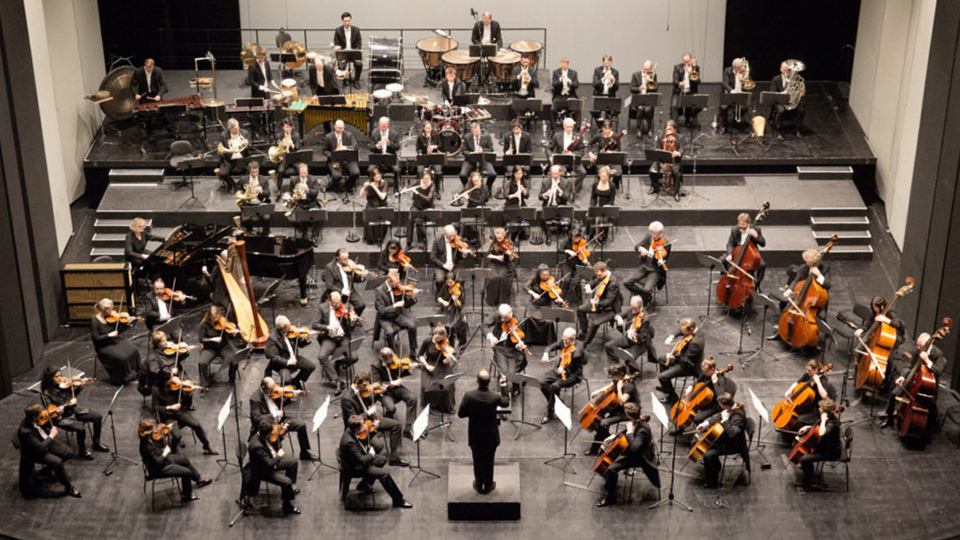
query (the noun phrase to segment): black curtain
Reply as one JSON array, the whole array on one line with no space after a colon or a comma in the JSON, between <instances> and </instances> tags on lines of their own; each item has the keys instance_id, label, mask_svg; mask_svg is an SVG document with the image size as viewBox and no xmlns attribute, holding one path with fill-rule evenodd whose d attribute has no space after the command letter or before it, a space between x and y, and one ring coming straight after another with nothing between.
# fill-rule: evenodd
<instances>
[{"instance_id":1,"label":"black curtain","mask_svg":"<svg viewBox=\"0 0 960 540\"><path fill-rule=\"evenodd\" d=\"M724 45L724 67L729 66L734 58L746 57L750 64L752 78L757 81L771 80L779 71L780 61L795 58L804 61L808 67L803 76L808 80L850 81L852 69L853 52L856 40L860 7L860 0L808 0L787 2L764 0L727 0Z\"/></svg>"}]
</instances>

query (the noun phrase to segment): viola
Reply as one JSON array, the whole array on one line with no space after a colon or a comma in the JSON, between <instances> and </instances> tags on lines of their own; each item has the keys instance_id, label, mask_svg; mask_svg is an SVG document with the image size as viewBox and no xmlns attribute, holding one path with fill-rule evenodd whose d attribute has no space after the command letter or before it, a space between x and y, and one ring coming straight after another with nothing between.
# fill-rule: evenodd
<instances>
[{"instance_id":1,"label":"viola","mask_svg":"<svg viewBox=\"0 0 960 540\"><path fill-rule=\"evenodd\" d=\"M707 383L706 380L695 384L693 388L679 401L674 405L671 411L671 415L676 426L683 427L689 424L694 418L695 414L713 402L714 396L714 392ZM732 370L734 365L728 364L726 368L717 371L717 375L721 375Z\"/></svg>"},{"instance_id":2,"label":"viola","mask_svg":"<svg viewBox=\"0 0 960 540\"><path fill-rule=\"evenodd\" d=\"M350 322L355 322L364 320L358 316L354 309L346 307L346 304L341 303L334 311L335 317L339 319L345 317L349 317Z\"/></svg>"},{"instance_id":3,"label":"viola","mask_svg":"<svg viewBox=\"0 0 960 540\"><path fill-rule=\"evenodd\" d=\"M605 289L608 284L610 280L609 272L606 277L602 279L597 288L594 292L593 298L591 304L591 312L595 312L597 304L604 293Z\"/></svg>"},{"instance_id":4,"label":"viola","mask_svg":"<svg viewBox=\"0 0 960 540\"><path fill-rule=\"evenodd\" d=\"M641 329L644 315L643 311L638 312L640 313L635 314L629 325L625 324L624 327L627 339L633 342L637 342L638 333Z\"/></svg>"},{"instance_id":5,"label":"viola","mask_svg":"<svg viewBox=\"0 0 960 540\"><path fill-rule=\"evenodd\" d=\"M306 395L310 393L306 390L296 389L293 386L287 385L285 386L276 386L271 390L270 397L271 399L290 398L301 395L301 394Z\"/></svg>"},{"instance_id":6,"label":"viola","mask_svg":"<svg viewBox=\"0 0 960 540\"><path fill-rule=\"evenodd\" d=\"M221 316L218 320L214 322L213 327L215 330L220 331L232 336L238 334L239 330L236 324L232 322Z\"/></svg>"},{"instance_id":7,"label":"viola","mask_svg":"<svg viewBox=\"0 0 960 540\"><path fill-rule=\"evenodd\" d=\"M452 302L458 307L462 307L462 292L461 287L459 282L455 282L453 286L448 286L448 291L450 295Z\"/></svg>"},{"instance_id":8,"label":"viola","mask_svg":"<svg viewBox=\"0 0 960 540\"><path fill-rule=\"evenodd\" d=\"M453 248L459 251L463 256L473 255L473 251L470 249L468 244L459 236L455 236L453 240L449 241L449 245Z\"/></svg>"},{"instance_id":9,"label":"viola","mask_svg":"<svg viewBox=\"0 0 960 540\"><path fill-rule=\"evenodd\" d=\"M189 345L186 343L180 343L178 344L174 344L171 346L169 345L163 349L163 353L167 355L184 354L188 353L188 350L198 348L198 346L193 345Z\"/></svg>"},{"instance_id":10,"label":"viola","mask_svg":"<svg viewBox=\"0 0 960 540\"><path fill-rule=\"evenodd\" d=\"M662 236L651 242L649 250L656 261L662 267L665 272L669 270L665 261L668 254L665 240Z\"/></svg>"},{"instance_id":11,"label":"viola","mask_svg":"<svg viewBox=\"0 0 960 540\"><path fill-rule=\"evenodd\" d=\"M574 343L565 347L561 352L558 364L558 371L561 371L561 377L563 381L567 381L566 372L567 368L569 367L572 361L572 355L576 348Z\"/></svg>"},{"instance_id":12,"label":"viola","mask_svg":"<svg viewBox=\"0 0 960 540\"><path fill-rule=\"evenodd\" d=\"M605 441L601 446L601 451L593 467L593 471L601 476L605 476L611 464L627 451L629 444L628 440L626 436L626 431L622 431L608 441ZM650 415L646 415L637 420L640 422L646 422L650 420Z\"/></svg>"},{"instance_id":13,"label":"viola","mask_svg":"<svg viewBox=\"0 0 960 540\"><path fill-rule=\"evenodd\" d=\"M552 275L545 280L540 280L540 288L547 293L549 297L553 299L564 307L568 307L568 303L563 298L561 294L562 292L560 287L556 283Z\"/></svg>"},{"instance_id":14,"label":"viola","mask_svg":"<svg viewBox=\"0 0 960 540\"><path fill-rule=\"evenodd\" d=\"M154 441L159 441L165 437L170 435L173 427L176 422L173 422L169 424L159 423L153 431L151 436Z\"/></svg>"},{"instance_id":15,"label":"viola","mask_svg":"<svg viewBox=\"0 0 960 540\"><path fill-rule=\"evenodd\" d=\"M289 425L289 421L284 421L284 422L275 424L272 431L268 436L268 441L272 443L276 443L285 436Z\"/></svg>"},{"instance_id":16,"label":"viola","mask_svg":"<svg viewBox=\"0 0 960 540\"><path fill-rule=\"evenodd\" d=\"M616 386L617 381L613 381L596 393L596 395L580 410L580 424L582 429L590 431L596 430L604 416L616 409L620 404ZM641 372L635 372L621 380L625 383L632 380L640 376Z\"/></svg>"},{"instance_id":17,"label":"viola","mask_svg":"<svg viewBox=\"0 0 960 540\"><path fill-rule=\"evenodd\" d=\"M571 243L571 250L575 252L575 257L589 267L593 267L589 260L591 253L587 247L588 243L584 238L580 238L579 240Z\"/></svg>"},{"instance_id":18,"label":"viola","mask_svg":"<svg viewBox=\"0 0 960 540\"><path fill-rule=\"evenodd\" d=\"M818 422L807 431L804 435L800 437L797 443L791 451L788 458L792 463L799 464L802 457L807 454L814 451L822 436L820 432L820 423ZM844 410L844 406L840 406L832 413L837 416Z\"/></svg>"},{"instance_id":19,"label":"viola","mask_svg":"<svg viewBox=\"0 0 960 540\"><path fill-rule=\"evenodd\" d=\"M97 380L92 377L79 377L65 378L61 377L61 380L57 384L58 387L65 390L72 387L80 387L89 382L94 382Z\"/></svg>"},{"instance_id":20,"label":"viola","mask_svg":"<svg viewBox=\"0 0 960 540\"><path fill-rule=\"evenodd\" d=\"M112 311L105 319L107 323L121 323L127 325L133 324L135 322L142 322L144 317L134 317L129 313Z\"/></svg>"},{"instance_id":21,"label":"viola","mask_svg":"<svg viewBox=\"0 0 960 540\"><path fill-rule=\"evenodd\" d=\"M803 384L796 387L789 397L782 400L776 404L772 411L772 418L775 425L778 429L789 429L794 426L798 418L799 414L813 404L816 399L817 391L813 377ZM820 369L817 374L821 376L827 373L833 369L833 364L828 364Z\"/></svg>"},{"instance_id":22,"label":"viola","mask_svg":"<svg viewBox=\"0 0 960 540\"><path fill-rule=\"evenodd\" d=\"M688 454L688 458L695 463L700 460L707 450L711 448L722 435L724 431L721 421L717 421L713 425L709 427L693 446ZM738 404L730 408L731 413L744 407L744 404Z\"/></svg>"},{"instance_id":23,"label":"viola","mask_svg":"<svg viewBox=\"0 0 960 540\"><path fill-rule=\"evenodd\" d=\"M392 294L396 296L400 296L405 294L409 295L413 295L421 292L425 292L425 290L416 288L414 285L409 284L405 285L401 284L391 289Z\"/></svg>"},{"instance_id":24,"label":"viola","mask_svg":"<svg viewBox=\"0 0 960 540\"><path fill-rule=\"evenodd\" d=\"M902 438L923 439L928 436L927 424L931 411L935 404L937 388L937 382L935 374L928 368L923 358L918 353L916 362L911 370L904 379L905 386L901 386L905 391L899 404L898 421L898 435ZM945 337L950 331L952 327L952 320L944 317L942 326L931 337L922 352L929 353L936 341Z\"/></svg>"},{"instance_id":25,"label":"viola","mask_svg":"<svg viewBox=\"0 0 960 540\"><path fill-rule=\"evenodd\" d=\"M37 421L37 425L45 425L48 421L53 420L61 416L66 408L77 404L77 400L75 397L61 405L51 405L42 411L40 416Z\"/></svg>"},{"instance_id":26,"label":"viola","mask_svg":"<svg viewBox=\"0 0 960 540\"><path fill-rule=\"evenodd\" d=\"M310 329L307 327L301 327L291 326L286 333L286 337L289 339L308 339L312 336L317 334L318 332Z\"/></svg>"},{"instance_id":27,"label":"viola","mask_svg":"<svg viewBox=\"0 0 960 540\"><path fill-rule=\"evenodd\" d=\"M435 344L436 349L442 352L443 356L448 359L452 359L459 367L461 365L460 362L454 353L456 352L454 347L452 346L447 338L445 338L440 342Z\"/></svg>"},{"instance_id":28,"label":"viola","mask_svg":"<svg viewBox=\"0 0 960 540\"><path fill-rule=\"evenodd\" d=\"M719 279L716 289L716 296L718 301L731 309L738 309L748 302L752 302L752 294L756 287L753 274L762 264L762 258L751 236L747 233L743 243L734 248L730 270ZM754 226L763 220L769 211L770 202L765 202L753 220Z\"/></svg>"},{"instance_id":29,"label":"viola","mask_svg":"<svg viewBox=\"0 0 960 540\"><path fill-rule=\"evenodd\" d=\"M190 380L178 378L180 377L172 376L167 382L167 386L170 391L180 391L190 393L197 389L201 389L206 390L206 388L198 385Z\"/></svg>"},{"instance_id":30,"label":"viola","mask_svg":"<svg viewBox=\"0 0 960 540\"><path fill-rule=\"evenodd\" d=\"M491 245L491 251L498 251L504 254L508 260L519 258L519 255L516 251L512 243L506 238L499 241L494 239Z\"/></svg>"},{"instance_id":31,"label":"viola","mask_svg":"<svg viewBox=\"0 0 960 540\"><path fill-rule=\"evenodd\" d=\"M511 317L509 321L502 322L501 327L502 331L508 334L508 339L522 350L528 355L533 355L529 348L525 345L523 341L525 334L518 326L518 323L515 317Z\"/></svg>"},{"instance_id":32,"label":"viola","mask_svg":"<svg viewBox=\"0 0 960 540\"><path fill-rule=\"evenodd\" d=\"M358 438L361 440L365 440L376 432L377 427L379 422L369 419L365 420L361 430L358 434Z\"/></svg>"},{"instance_id":33,"label":"viola","mask_svg":"<svg viewBox=\"0 0 960 540\"><path fill-rule=\"evenodd\" d=\"M819 312L826 304L828 300L828 292L817 283L816 277L811 271L806 280L800 282L795 286L792 296L788 298L789 304L781 315L778 325L779 336L792 347L797 348L807 347L816 345L819 339L819 327L817 323L817 316ZM825 255L836 244L838 236L833 234L830 241L820 252Z\"/></svg>"},{"instance_id":34,"label":"viola","mask_svg":"<svg viewBox=\"0 0 960 540\"><path fill-rule=\"evenodd\" d=\"M676 343L668 356L672 356L675 357L681 353L688 343L694 339L695 334L687 334ZM664 367L669 367L671 361L668 357L664 363Z\"/></svg>"},{"instance_id":35,"label":"viola","mask_svg":"<svg viewBox=\"0 0 960 540\"><path fill-rule=\"evenodd\" d=\"M896 329L887 323L874 320L867 332L870 340L869 344L863 342L862 338L858 338L864 346L864 350L858 361L855 381L856 389L876 393L883 381L889 357L896 345L897 339ZM907 277L905 281L906 284L897 291L880 315L886 316L897 299L911 292L915 282L912 277Z\"/></svg>"},{"instance_id":36,"label":"viola","mask_svg":"<svg viewBox=\"0 0 960 540\"><path fill-rule=\"evenodd\" d=\"M349 273L353 272L361 275L365 274L373 278L378 277L376 273L365 269L363 265L358 264L352 260L348 258L347 264L343 268L344 272Z\"/></svg>"},{"instance_id":37,"label":"viola","mask_svg":"<svg viewBox=\"0 0 960 540\"><path fill-rule=\"evenodd\" d=\"M164 288L162 293L160 295L160 299L164 301L171 301L171 300L182 303L186 302L188 300L196 300L196 297L194 296L187 295L181 291L168 288Z\"/></svg>"},{"instance_id":38,"label":"viola","mask_svg":"<svg viewBox=\"0 0 960 540\"><path fill-rule=\"evenodd\" d=\"M373 395L379 395L383 393L387 388L378 382L368 383L367 390L360 392L360 396L365 399Z\"/></svg>"},{"instance_id":39,"label":"viola","mask_svg":"<svg viewBox=\"0 0 960 540\"><path fill-rule=\"evenodd\" d=\"M409 357L401 358L395 355L394 355L391 361L385 364L388 369L393 370L400 370L401 374L409 373L410 370L418 365L416 362L412 363Z\"/></svg>"}]
</instances>

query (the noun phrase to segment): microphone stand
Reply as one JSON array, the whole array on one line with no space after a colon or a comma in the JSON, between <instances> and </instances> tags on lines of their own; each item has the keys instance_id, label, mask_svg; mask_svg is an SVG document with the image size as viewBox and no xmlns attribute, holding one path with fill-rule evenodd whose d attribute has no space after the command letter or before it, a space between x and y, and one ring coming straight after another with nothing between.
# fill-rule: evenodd
<instances>
[{"instance_id":1,"label":"microphone stand","mask_svg":"<svg viewBox=\"0 0 960 540\"><path fill-rule=\"evenodd\" d=\"M666 504L671 506L675 503L689 512L693 512L692 508L683 502L676 499L674 489L676 473L676 462L677 436L673 436L673 448L671 458L670 476L671 475L669 490L667 499L662 500L650 506L649 509L655 509ZM661 424L661 430L664 428ZM661 439L662 437L662 430L661 432Z\"/></svg>"}]
</instances>

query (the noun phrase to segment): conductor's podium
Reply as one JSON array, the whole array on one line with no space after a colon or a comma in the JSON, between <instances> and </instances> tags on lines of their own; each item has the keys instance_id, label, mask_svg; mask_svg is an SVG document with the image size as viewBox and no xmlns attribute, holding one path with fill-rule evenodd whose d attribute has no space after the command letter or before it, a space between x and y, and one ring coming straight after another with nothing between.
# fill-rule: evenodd
<instances>
[{"instance_id":1,"label":"conductor's podium","mask_svg":"<svg viewBox=\"0 0 960 540\"><path fill-rule=\"evenodd\" d=\"M448 520L459 520L489 521L494 520L519 520L521 516L519 464L515 463L496 464L494 476L497 489L485 495L477 493L473 487L473 465L450 464L448 476Z\"/></svg>"}]
</instances>

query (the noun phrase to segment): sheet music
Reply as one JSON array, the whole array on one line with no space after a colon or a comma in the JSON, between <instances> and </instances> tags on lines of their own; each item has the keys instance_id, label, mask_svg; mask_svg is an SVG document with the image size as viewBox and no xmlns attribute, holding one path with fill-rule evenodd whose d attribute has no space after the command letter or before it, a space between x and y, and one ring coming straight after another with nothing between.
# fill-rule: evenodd
<instances>
[{"instance_id":1,"label":"sheet music","mask_svg":"<svg viewBox=\"0 0 960 540\"><path fill-rule=\"evenodd\" d=\"M324 421L328 414L329 407L330 403L330 397L328 393L323 403L319 406L313 418L313 426L312 431L315 432L317 431Z\"/></svg>"},{"instance_id":2,"label":"sheet music","mask_svg":"<svg viewBox=\"0 0 960 540\"><path fill-rule=\"evenodd\" d=\"M428 403L426 406L417 417L414 422L412 428L412 439L415 441L419 440L422 435L427 428L429 421L430 406Z\"/></svg>"},{"instance_id":3,"label":"sheet music","mask_svg":"<svg viewBox=\"0 0 960 540\"><path fill-rule=\"evenodd\" d=\"M218 414L218 420L217 431L222 432L225 423L229 416L231 408L232 403L233 393L231 392L228 397Z\"/></svg>"},{"instance_id":4,"label":"sheet music","mask_svg":"<svg viewBox=\"0 0 960 540\"><path fill-rule=\"evenodd\" d=\"M651 392L652 409L656 417L664 427L670 427L670 423L668 415L666 409L653 392Z\"/></svg>"},{"instance_id":5,"label":"sheet music","mask_svg":"<svg viewBox=\"0 0 960 540\"><path fill-rule=\"evenodd\" d=\"M561 422L567 430L571 430L571 409L558 397L555 402L555 409L554 414Z\"/></svg>"},{"instance_id":6,"label":"sheet music","mask_svg":"<svg viewBox=\"0 0 960 540\"><path fill-rule=\"evenodd\" d=\"M761 420L766 421L770 424L770 417L768 412L764 406L762 402L752 389L748 387L754 409L761 415Z\"/></svg>"}]
</instances>

